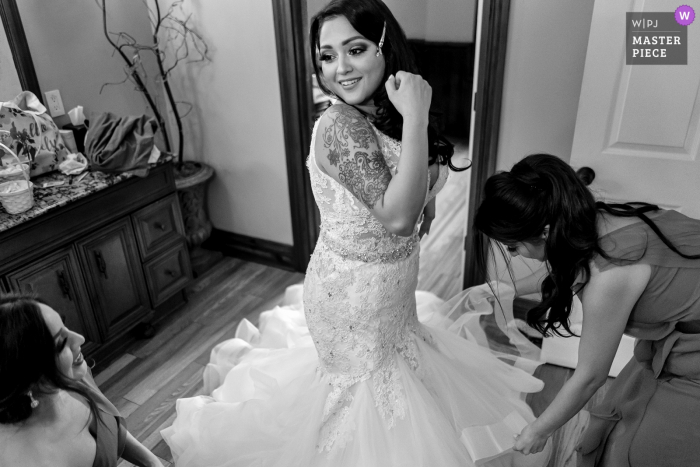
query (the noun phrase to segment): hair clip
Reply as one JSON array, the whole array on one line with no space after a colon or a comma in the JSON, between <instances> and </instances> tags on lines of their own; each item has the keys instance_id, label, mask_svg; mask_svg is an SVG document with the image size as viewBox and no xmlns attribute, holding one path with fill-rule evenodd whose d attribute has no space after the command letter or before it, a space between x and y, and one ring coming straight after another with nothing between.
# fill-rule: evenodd
<instances>
[{"instance_id":1,"label":"hair clip","mask_svg":"<svg viewBox=\"0 0 700 467\"><path fill-rule=\"evenodd\" d=\"M383 54L382 52L382 48L384 44L386 29L386 22L385 20L383 27L383 29L381 37L378 45L378 49L376 55L378 57Z\"/></svg>"},{"instance_id":2,"label":"hair clip","mask_svg":"<svg viewBox=\"0 0 700 467\"><path fill-rule=\"evenodd\" d=\"M34 409L39 405L39 401L34 398L31 390L30 389L27 393L27 395L30 399L30 406L33 410Z\"/></svg>"}]
</instances>

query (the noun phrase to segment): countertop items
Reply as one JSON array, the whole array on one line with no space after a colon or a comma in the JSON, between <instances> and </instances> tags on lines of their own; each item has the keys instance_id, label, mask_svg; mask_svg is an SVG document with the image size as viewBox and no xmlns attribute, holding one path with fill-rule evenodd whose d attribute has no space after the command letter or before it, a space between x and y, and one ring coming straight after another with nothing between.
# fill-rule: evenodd
<instances>
[{"instance_id":1,"label":"countertop items","mask_svg":"<svg viewBox=\"0 0 700 467\"><path fill-rule=\"evenodd\" d=\"M105 174L101 172L86 172L77 176L64 175L59 172L54 172L31 179L34 184L34 206L29 210L19 214L9 214L0 208L0 232L4 231L42 215L52 210L67 204L136 176L133 171L116 174ZM162 158L157 165L169 162L170 158Z\"/></svg>"}]
</instances>

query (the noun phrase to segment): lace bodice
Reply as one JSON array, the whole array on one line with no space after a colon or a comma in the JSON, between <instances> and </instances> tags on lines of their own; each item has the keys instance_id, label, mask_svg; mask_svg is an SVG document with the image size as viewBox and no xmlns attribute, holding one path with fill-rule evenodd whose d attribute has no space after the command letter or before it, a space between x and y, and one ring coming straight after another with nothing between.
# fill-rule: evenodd
<instances>
[{"instance_id":1,"label":"lace bodice","mask_svg":"<svg viewBox=\"0 0 700 467\"><path fill-rule=\"evenodd\" d=\"M414 228L413 234L408 237L397 236L389 232L355 196L342 185L324 172L317 164L315 154L315 142L319 119L314 128L309 157L307 161L313 193L321 215L320 239L335 252L343 257L368 262L391 262L408 257L418 242L418 223ZM384 134L372 125L383 155L392 175L395 174L401 151L401 142ZM427 190L425 204L432 200L444 186L447 180L449 171L447 166L439 165L438 180ZM428 188L432 184L428 174Z\"/></svg>"},{"instance_id":2,"label":"lace bodice","mask_svg":"<svg viewBox=\"0 0 700 467\"><path fill-rule=\"evenodd\" d=\"M422 374L415 338L429 343L430 338L418 324L414 293L417 285L419 241L417 225L409 238L391 234L355 196L341 184L320 169L314 152L317 123L308 160L312 189L321 214L321 235L308 267L304 288L304 308L309 329L319 355L321 373L332 389L326 401L318 446L319 450L329 450L338 441L342 444L353 424L347 420L354 384L372 379L377 409L390 426L405 414L405 402L398 378L397 352L417 374ZM388 137L372 126L382 154L393 177L395 173L401 152L401 142ZM445 184L448 174L447 166L439 166L438 178L430 190L431 180L429 175L425 204L432 200Z\"/></svg>"}]
</instances>

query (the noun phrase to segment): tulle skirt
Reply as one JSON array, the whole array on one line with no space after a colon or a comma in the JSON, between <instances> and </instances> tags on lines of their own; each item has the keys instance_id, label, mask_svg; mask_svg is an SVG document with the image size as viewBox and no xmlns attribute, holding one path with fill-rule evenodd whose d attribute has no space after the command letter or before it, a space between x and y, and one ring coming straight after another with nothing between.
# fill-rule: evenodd
<instances>
[{"instance_id":1,"label":"tulle skirt","mask_svg":"<svg viewBox=\"0 0 700 467\"><path fill-rule=\"evenodd\" d=\"M472 332L475 319L454 319L444 311L455 308L429 293L417 292L418 316L432 338L431 344L415 336L424 371L420 375L397 353L394 358L399 369L399 384L405 399L405 411L389 426L377 407L378 401L372 378L357 382L352 389L352 398L342 425L324 424L325 433L321 433L325 403L332 389L325 378L299 302L299 286L288 289L287 305L262 313L259 330L244 319L235 338L216 345L204 375L206 396L177 400L177 416L172 426L161 432L170 447L177 467L300 466L366 467L419 466L463 467L475 465L498 466L545 466L549 458L550 448L538 454L526 456L512 451L513 438L534 416L524 400L524 394L541 390L543 383L511 363L505 363L477 342ZM336 441L328 448L319 439L329 436Z\"/></svg>"}]
</instances>

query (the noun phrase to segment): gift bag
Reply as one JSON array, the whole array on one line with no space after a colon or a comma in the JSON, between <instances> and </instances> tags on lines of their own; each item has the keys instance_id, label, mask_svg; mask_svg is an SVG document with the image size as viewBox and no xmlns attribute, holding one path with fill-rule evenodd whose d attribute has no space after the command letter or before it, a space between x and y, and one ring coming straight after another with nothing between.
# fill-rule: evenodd
<instances>
[{"instance_id":1,"label":"gift bag","mask_svg":"<svg viewBox=\"0 0 700 467\"><path fill-rule=\"evenodd\" d=\"M34 176L57 169L59 164L69 152L64 144L57 127L37 97L29 91L24 91L11 101L0 103L0 142L10 147L22 161L30 165L30 176ZM4 151L0 150L0 164L5 165L10 162Z\"/></svg>"}]
</instances>

